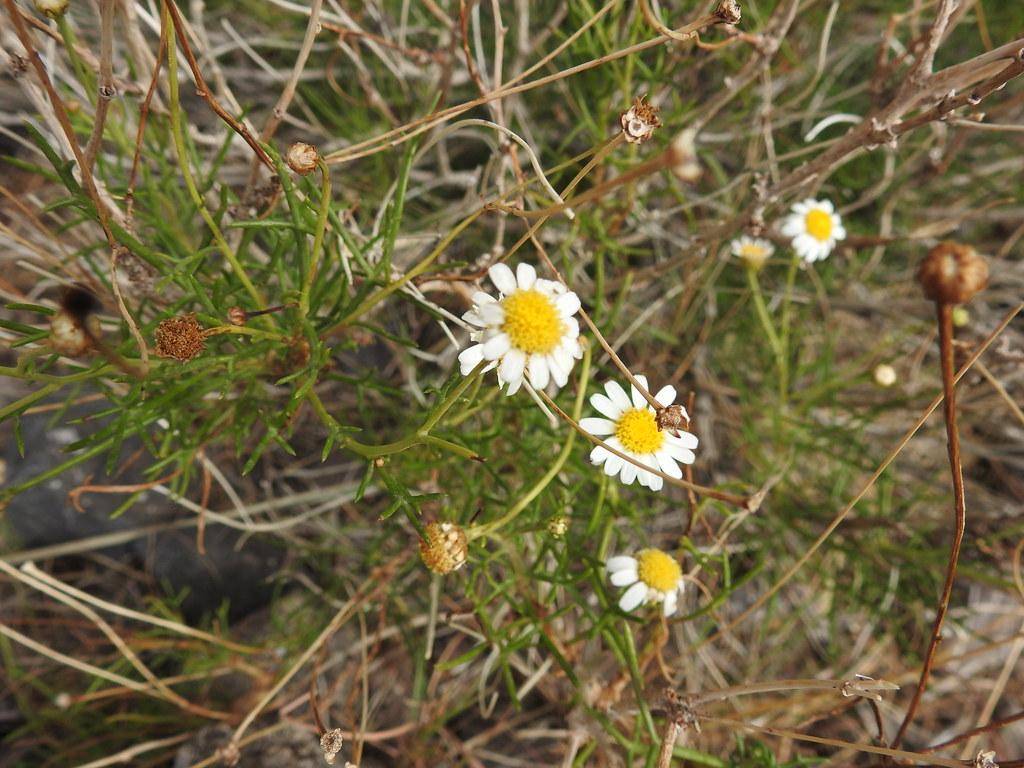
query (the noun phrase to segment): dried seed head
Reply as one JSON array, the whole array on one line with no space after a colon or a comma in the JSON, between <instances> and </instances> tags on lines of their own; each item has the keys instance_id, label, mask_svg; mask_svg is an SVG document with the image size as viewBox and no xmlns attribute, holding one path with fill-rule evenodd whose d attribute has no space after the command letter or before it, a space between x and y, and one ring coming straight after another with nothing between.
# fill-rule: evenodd
<instances>
[{"instance_id":1,"label":"dried seed head","mask_svg":"<svg viewBox=\"0 0 1024 768\"><path fill-rule=\"evenodd\" d=\"M727 24L736 24L741 20L742 14L741 7L738 0L722 0L719 4L714 13L715 17Z\"/></svg>"},{"instance_id":2,"label":"dried seed head","mask_svg":"<svg viewBox=\"0 0 1024 768\"><path fill-rule=\"evenodd\" d=\"M662 125L658 114L659 110L645 101L647 96L643 95L636 98L632 106L625 112L620 115L620 122L623 134L628 143L642 143L650 139L656 129Z\"/></svg>"},{"instance_id":3,"label":"dried seed head","mask_svg":"<svg viewBox=\"0 0 1024 768\"><path fill-rule=\"evenodd\" d=\"M248 316L246 311L236 305L228 309L227 316L228 320L232 325L239 326L243 326L246 324Z\"/></svg>"},{"instance_id":4,"label":"dried seed head","mask_svg":"<svg viewBox=\"0 0 1024 768\"><path fill-rule=\"evenodd\" d=\"M205 334L203 328L196 319L194 314L189 313L164 320L158 326L155 333L156 345L156 354L162 357L168 357L184 362L191 360L201 354L205 347Z\"/></svg>"},{"instance_id":5,"label":"dried seed head","mask_svg":"<svg viewBox=\"0 0 1024 768\"><path fill-rule=\"evenodd\" d=\"M333 765L343 745L342 729L336 728L324 733L320 739L320 744L325 760L328 765Z\"/></svg>"},{"instance_id":6,"label":"dried seed head","mask_svg":"<svg viewBox=\"0 0 1024 768\"><path fill-rule=\"evenodd\" d=\"M932 249L921 264L917 276L927 297L941 304L961 304L967 302L987 285L989 274L988 266L985 260L970 246L946 240Z\"/></svg>"},{"instance_id":7,"label":"dried seed head","mask_svg":"<svg viewBox=\"0 0 1024 768\"><path fill-rule=\"evenodd\" d=\"M446 574L458 569L466 562L468 550L468 539L464 530L456 523L435 521L428 524L419 545L421 558L428 569L435 573Z\"/></svg>"},{"instance_id":8,"label":"dried seed head","mask_svg":"<svg viewBox=\"0 0 1024 768\"><path fill-rule=\"evenodd\" d=\"M978 753L975 758L974 763L975 768L999 768L998 764L996 761L996 755L995 751L987 751L983 750Z\"/></svg>"},{"instance_id":9,"label":"dried seed head","mask_svg":"<svg viewBox=\"0 0 1024 768\"><path fill-rule=\"evenodd\" d=\"M676 177L685 182L695 182L700 178L702 171L697 156L695 146L695 131L686 128L675 136L668 148L668 159L669 169Z\"/></svg>"},{"instance_id":10,"label":"dried seed head","mask_svg":"<svg viewBox=\"0 0 1024 768\"><path fill-rule=\"evenodd\" d=\"M34 4L37 11L45 15L50 18L57 18L61 16L66 12L69 5L69 0L34 0Z\"/></svg>"},{"instance_id":11,"label":"dried seed head","mask_svg":"<svg viewBox=\"0 0 1024 768\"><path fill-rule=\"evenodd\" d=\"M73 357L81 355L94 346L96 340L100 337L101 333L99 318L91 314L83 318L76 315L66 310L62 309L52 316L50 327L50 343L53 349L60 354Z\"/></svg>"},{"instance_id":12,"label":"dried seed head","mask_svg":"<svg viewBox=\"0 0 1024 768\"><path fill-rule=\"evenodd\" d=\"M307 175L313 172L317 165L319 158L318 152L314 146L303 142L296 142L291 145L288 150L286 156L286 163L293 171L301 175Z\"/></svg>"},{"instance_id":13,"label":"dried seed head","mask_svg":"<svg viewBox=\"0 0 1024 768\"><path fill-rule=\"evenodd\" d=\"M890 387L896 383L898 377L895 368L887 363L883 363L876 366L873 372L873 377L876 384L881 387L886 388Z\"/></svg>"},{"instance_id":14,"label":"dried seed head","mask_svg":"<svg viewBox=\"0 0 1024 768\"><path fill-rule=\"evenodd\" d=\"M656 423L659 430L673 432L679 429L686 429L689 425L689 418L686 410L682 405L677 404L659 409L656 414Z\"/></svg>"},{"instance_id":15,"label":"dried seed head","mask_svg":"<svg viewBox=\"0 0 1024 768\"><path fill-rule=\"evenodd\" d=\"M558 514L550 518L547 524L547 529L550 535L555 538L561 538L567 533L569 526L569 518L565 515Z\"/></svg>"}]
</instances>

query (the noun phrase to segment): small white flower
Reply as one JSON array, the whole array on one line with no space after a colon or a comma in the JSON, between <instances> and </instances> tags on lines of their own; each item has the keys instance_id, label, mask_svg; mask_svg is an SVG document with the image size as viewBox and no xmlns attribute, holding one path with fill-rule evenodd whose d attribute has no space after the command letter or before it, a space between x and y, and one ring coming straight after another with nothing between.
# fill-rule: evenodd
<instances>
[{"instance_id":1,"label":"small white flower","mask_svg":"<svg viewBox=\"0 0 1024 768\"><path fill-rule=\"evenodd\" d=\"M480 290L473 295L474 307L462 316L466 322L480 330L473 331L469 337L476 343L458 355L462 375L469 375L483 360L488 363L484 370L496 368L500 387L507 384L506 395L517 392L526 376L534 389L543 390L552 380L558 388L565 386L576 359L582 357L578 323L574 316L581 306L578 296L557 282L538 278L533 266L523 263L518 265L515 274L506 264L498 263L489 268L489 276L501 294L498 299Z\"/></svg>"},{"instance_id":2,"label":"small white flower","mask_svg":"<svg viewBox=\"0 0 1024 768\"><path fill-rule=\"evenodd\" d=\"M594 436L600 437L612 448L634 459L640 464L674 478L681 478L683 473L678 463L691 464L695 461L694 449L698 446L697 436L682 430L661 430L658 426L656 412L637 389L631 385L631 399L617 382L612 381L605 384L605 394L598 393L591 396L590 404L606 418L583 418L579 426ZM634 480L654 491L663 488L663 478L612 453L602 446L595 446L590 455L590 461L596 465L603 464L603 470L609 476L619 475L621 481L629 486ZM676 389L668 384L653 396L663 408L673 405L676 397ZM637 380L647 389L647 379L643 376L636 376ZM683 417L688 418L683 408Z\"/></svg>"},{"instance_id":3,"label":"small white flower","mask_svg":"<svg viewBox=\"0 0 1024 768\"><path fill-rule=\"evenodd\" d=\"M898 378L897 372L892 365L883 363L876 366L873 372L873 376L876 384L881 387L885 388L893 386L896 382Z\"/></svg>"},{"instance_id":4,"label":"small white flower","mask_svg":"<svg viewBox=\"0 0 1024 768\"><path fill-rule=\"evenodd\" d=\"M740 259L748 266L756 271L761 269L766 261L773 255L775 249L772 243L767 240L744 235L731 242L731 253Z\"/></svg>"},{"instance_id":5,"label":"small white flower","mask_svg":"<svg viewBox=\"0 0 1024 768\"><path fill-rule=\"evenodd\" d=\"M684 581L681 567L678 561L670 555L658 549L643 549L634 556L615 556L608 559L606 566L611 583L618 587L628 587L621 597L618 604L621 610L628 612L645 603L661 602L664 616L672 616L677 609L678 595L684 588Z\"/></svg>"},{"instance_id":6,"label":"small white flower","mask_svg":"<svg viewBox=\"0 0 1024 768\"><path fill-rule=\"evenodd\" d=\"M842 224L840 216L836 213L833 204L827 200L807 199L792 206L791 212L784 220L781 231L787 237L791 238L793 248L801 259L808 263L826 259L835 247L838 241L845 239L846 231Z\"/></svg>"}]
</instances>

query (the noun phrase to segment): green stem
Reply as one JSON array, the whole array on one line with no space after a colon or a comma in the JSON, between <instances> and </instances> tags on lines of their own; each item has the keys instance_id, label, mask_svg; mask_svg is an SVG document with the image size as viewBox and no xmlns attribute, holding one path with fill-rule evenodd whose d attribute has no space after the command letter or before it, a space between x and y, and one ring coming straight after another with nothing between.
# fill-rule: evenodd
<instances>
[{"instance_id":1,"label":"green stem","mask_svg":"<svg viewBox=\"0 0 1024 768\"><path fill-rule=\"evenodd\" d=\"M362 316L379 303L427 270L453 241L465 229L484 213L486 209L482 208L471 214L457 225L439 242L436 247L411 269L402 276L379 289L369 296L347 315L321 333L321 337L327 336L345 326L349 325Z\"/></svg>"},{"instance_id":2,"label":"green stem","mask_svg":"<svg viewBox=\"0 0 1024 768\"><path fill-rule=\"evenodd\" d=\"M313 283L317 273L325 236L327 222L331 204L331 180L329 170L321 158L318 162L318 167L322 175L321 204L317 219L311 258L301 291L299 302L299 310L301 315L304 319L309 313L309 301Z\"/></svg>"},{"instance_id":3,"label":"green stem","mask_svg":"<svg viewBox=\"0 0 1024 768\"><path fill-rule=\"evenodd\" d=\"M58 30L61 35L70 61L76 77L87 93L94 94L98 97L95 80L91 76L90 70L81 59L76 47L77 39L73 30L67 19L67 14L60 14L56 19Z\"/></svg>"},{"instance_id":4,"label":"green stem","mask_svg":"<svg viewBox=\"0 0 1024 768\"><path fill-rule=\"evenodd\" d=\"M798 256L794 253L787 274L786 287L783 299L782 314L781 346L782 356L782 366L780 370L780 394L783 402L788 401L789 391L789 363L790 355L789 351L791 316L791 300L796 274L800 261Z\"/></svg>"},{"instance_id":5,"label":"green stem","mask_svg":"<svg viewBox=\"0 0 1024 768\"><path fill-rule=\"evenodd\" d=\"M500 529L514 520L552 481L562 469L574 445L576 434L575 430L571 430L556 460L545 474L502 516L488 523L473 528L466 534L472 539L488 535ZM586 345L581 363L580 377L572 414L575 421L579 423L584 399L586 395L591 358L591 347Z\"/></svg>"},{"instance_id":6,"label":"green stem","mask_svg":"<svg viewBox=\"0 0 1024 768\"><path fill-rule=\"evenodd\" d=\"M172 43L167 46L170 120L173 139L183 179L194 204L209 228L218 247L231 266L234 272L252 298L257 307L268 306L261 293L252 282L235 254L226 241L220 229L209 212L197 187L189 165L189 160L181 124L176 45ZM169 12L165 3L163 13L163 24L171 25Z\"/></svg>"}]
</instances>

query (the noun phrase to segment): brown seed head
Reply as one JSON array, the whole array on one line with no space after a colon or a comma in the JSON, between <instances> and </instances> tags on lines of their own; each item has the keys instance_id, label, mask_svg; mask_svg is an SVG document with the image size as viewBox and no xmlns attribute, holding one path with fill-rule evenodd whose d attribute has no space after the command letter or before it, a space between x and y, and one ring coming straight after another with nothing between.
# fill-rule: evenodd
<instances>
[{"instance_id":1,"label":"brown seed head","mask_svg":"<svg viewBox=\"0 0 1024 768\"><path fill-rule=\"evenodd\" d=\"M333 765L337 757L343 746L343 739L341 729L335 728L324 733L320 739L320 745L324 756L325 762L329 765Z\"/></svg>"},{"instance_id":2,"label":"brown seed head","mask_svg":"<svg viewBox=\"0 0 1024 768\"><path fill-rule=\"evenodd\" d=\"M419 545L421 559L430 571L440 574L446 574L458 569L466 562L468 550L468 539L464 530L456 523L435 521L428 524Z\"/></svg>"},{"instance_id":3,"label":"brown seed head","mask_svg":"<svg viewBox=\"0 0 1024 768\"><path fill-rule=\"evenodd\" d=\"M729 24L736 24L741 20L742 12L738 0L722 0L713 14L724 23Z\"/></svg>"},{"instance_id":4,"label":"brown seed head","mask_svg":"<svg viewBox=\"0 0 1024 768\"><path fill-rule=\"evenodd\" d=\"M287 165L295 172L301 175L307 175L313 172L317 165L319 158L317 150L314 146L303 142L296 142L291 145L288 150L285 157Z\"/></svg>"},{"instance_id":5,"label":"brown seed head","mask_svg":"<svg viewBox=\"0 0 1024 768\"><path fill-rule=\"evenodd\" d=\"M920 266L917 276L927 297L941 304L961 304L968 301L987 285L989 274L988 266L985 260L970 246L950 241L945 241L932 248Z\"/></svg>"},{"instance_id":6,"label":"brown seed head","mask_svg":"<svg viewBox=\"0 0 1024 768\"><path fill-rule=\"evenodd\" d=\"M689 425L689 418L685 408L681 405L675 404L658 410L656 414L656 423L660 431L674 431L680 429L686 429Z\"/></svg>"},{"instance_id":7,"label":"brown seed head","mask_svg":"<svg viewBox=\"0 0 1024 768\"><path fill-rule=\"evenodd\" d=\"M644 95L636 98L632 106L625 112L620 115L620 122L624 137L628 143L642 143L650 139L656 129L662 125L658 113L659 109L646 102L646 96Z\"/></svg>"},{"instance_id":8,"label":"brown seed head","mask_svg":"<svg viewBox=\"0 0 1024 768\"><path fill-rule=\"evenodd\" d=\"M203 328L196 319L194 314L189 313L164 320L158 326L155 333L156 345L156 354L162 357L167 357L186 362L193 359L203 352L205 345L205 336Z\"/></svg>"},{"instance_id":9,"label":"brown seed head","mask_svg":"<svg viewBox=\"0 0 1024 768\"><path fill-rule=\"evenodd\" d=\"M239 326L243 326L246 324L248 317L247 312L240 307L234 306L228 309L227 316L228 320L232 325Z\"/></svg>"}]
</instances>

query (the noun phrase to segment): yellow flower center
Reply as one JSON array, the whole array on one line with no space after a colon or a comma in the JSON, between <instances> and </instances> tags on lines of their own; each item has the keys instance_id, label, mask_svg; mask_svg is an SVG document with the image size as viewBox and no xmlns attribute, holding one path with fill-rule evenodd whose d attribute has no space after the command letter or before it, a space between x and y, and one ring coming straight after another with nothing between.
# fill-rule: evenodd
<instances>
[{"instance_id":1,"label":"yellow flower center","mask_svg":"<svg viewBox=\"0 0 1024 768\"><path fill-rule=\"evenodd\" d=\"M675 590L682 575L681 567L677 560L661 550L653 549L644 549L637 556L638 567L637 571L639 579L650 588L663 592L669 592Z\"/></svg>"},{"instance_id":2,"label":"yellow flower center","mask_svg":"<svg viewBox=\"0 0 1024 768\"><path fill-rule=\"evenodd\" d=\"M820 209L811 209L805 216L805 225L807 233L819 241L823 242L828 240L831 236L833 227L832 218L830 214Z\"/></svg>"},{"instance_id":3,"label":"yellow flower center","mask_svg":"<svg viewBox=\"0 0 1024 768\"><path fill-rule=\"evenodd\" d=\"M509 337L513 347L529 354L546 354L552 352L560 342L565 331L563 320L554 303L547 295L535 290L518 290L503 300L505 318L502 329Z\"/></svg>"},{"instance_id":4,"label":"yellow flower center","mask_svg":"<svg viewBox=\"0 0 1024 768\"><path fill-rule=\"evenodd\" d=\"M653 453L660 449L664 441L664 435L658 428L654 413L646 409L637 409L633 408L624 412L616 424L615 434L626 450L638 454L646 454Z\"/></svg>"},{"instance_id":5,"label":"yellow flower center","mask_svg":"<svg viewBox=\"0 0 1024 768\"><path fill-rule=\"evenodd\" d=\"M740 257L747 259L759 260L767 257L768 253L767 249L765 247L752 243L742 244L740 251Z\"/></svg>"}]
</instances>

